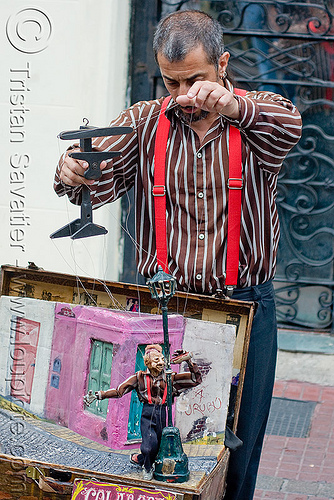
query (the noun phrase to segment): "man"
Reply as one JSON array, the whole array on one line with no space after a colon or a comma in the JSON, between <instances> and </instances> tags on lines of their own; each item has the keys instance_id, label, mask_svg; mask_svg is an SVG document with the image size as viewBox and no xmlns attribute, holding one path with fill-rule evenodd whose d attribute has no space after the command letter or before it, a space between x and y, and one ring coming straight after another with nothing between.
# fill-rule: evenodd
<instances>
[{"instance_id":1,"label":"man","mask_svg":"<svg viewBox=\"0 0 334 500\"><path fill-rule=\"evenodd\" d=\"M166 425L166 409L167 387L165 369L165 362L161 346L157 344L151 344L145 347L144 363L148 370L137 372L122 383L116 389L112 388L106 391L97 391L94 396L91 391L84 397L84 402L88 406L96 399L101 400L108 398L119 398L133 390L137 392L139 399L143 404L140 427L142 437L141 454L132 454L130 460L133 464L143 466L143 479L152 480L154 471L154 462L158 452L163 429ZM178 364L186 360L190 372L172 373L172 396L177 396L180 390L195 387L201 383L202 379L201 374L196 364L191 362L191 354L181 350L177 350L170 362Z\"/></svg>"},{"instance_id":2,"label":"man","mask_svg":"<svg viewBox=\"0 0 334 500\"><path fill-rule=\"evenodd\" d=\"M238 435L245 445L231 454L225 500L249 500L253 498L257 472L274 380L277 343L276 319L272 281L275 272L279 230L277 210L275 205L277 176L285 156L300 138L301 128L300 115L291 102L276 94L261 92L249 92L244 96L236 96L226 73L229 57L223 46L223 34L220 24L202 12L194 11L179 11L168 16L159 23L154 40L154 52L166 87L172 98L165 113L171 124L166 151L166 209L168 268L177 280L179 290L210 294L224 288L224 275L226 268L226 242L228 214L235 207L229 207L229 195L227 186L229 157L228 150L231 125L239 129L242 137L242 165L243 179L238 283L233 298L258 301L258 306L252 328L246 376L238 424ZM71 201L79 203L81 186L85 182L90 186L92 203L96 207L119 198L134 185L136 200L136 242L138 271L150 278L157 270L153 199L152 195L154 164L153 159L157 122L163 99L150 102L141 102L124 111L111 125L133 126L134 132L127 136L100 139L95 142L96 149L109 150L122 150L122 158L103 164L103 176L98 182L87 181L82 177L88 165L71 159L65 152L59 164L55 181L56 192L61 196L67 193Z\"/></svg>"}]
</instances>

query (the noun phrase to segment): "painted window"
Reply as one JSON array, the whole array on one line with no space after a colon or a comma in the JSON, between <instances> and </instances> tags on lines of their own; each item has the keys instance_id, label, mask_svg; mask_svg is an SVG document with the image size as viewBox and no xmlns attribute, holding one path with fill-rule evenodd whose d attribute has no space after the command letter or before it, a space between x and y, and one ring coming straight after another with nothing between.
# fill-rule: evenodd
<instances>
[{"instance_id":1,"label":"painted window","mask_svg":"<svg viewBox=\"0 0 334 500\"><path fill-rule=\"evenodd\" d=\"M93 339L91 341L90 370L89 368L88 390L92 390L94 392L98 390L108 390L110 386L113 349L113 344ZM105 399L107 400L94 402L87 410L93 413L106 418L109 399Z\"/></svg>"}]
</instances>

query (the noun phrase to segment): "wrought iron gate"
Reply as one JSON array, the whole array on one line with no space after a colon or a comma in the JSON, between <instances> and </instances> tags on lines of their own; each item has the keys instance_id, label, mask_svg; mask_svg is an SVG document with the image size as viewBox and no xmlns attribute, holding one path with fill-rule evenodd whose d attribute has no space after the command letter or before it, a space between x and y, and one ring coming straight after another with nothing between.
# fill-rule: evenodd
<instances>
[{"instance_id":1,"label":"wrought iron gate","mask_svg":"<svg viewBox=\"0 0 334 500\"><path fill-rule=\"evenodd\" d=\"M213 1L203 0L133 0L132 30L131 101L154 98L164 92L158 69L154 62L151 47L154 28L160 17L172 11L195 8L208 12L220 21L224 29L226 49L231 53L229 68L236 83L243 88L276 91L292 100L297 106L303 116L303 136L299 143L288 156L280 173L277 199L281 225L281 237L275 286L279 321L293 326L333 331L334 241L334 105L333 101L334 83L334 0L302 1L280 0L276 1L240 0ZM125 268L123 279L134 281L136 271ZM129 262L129 248L124 261Z\"/></svg>"}]
</instances>

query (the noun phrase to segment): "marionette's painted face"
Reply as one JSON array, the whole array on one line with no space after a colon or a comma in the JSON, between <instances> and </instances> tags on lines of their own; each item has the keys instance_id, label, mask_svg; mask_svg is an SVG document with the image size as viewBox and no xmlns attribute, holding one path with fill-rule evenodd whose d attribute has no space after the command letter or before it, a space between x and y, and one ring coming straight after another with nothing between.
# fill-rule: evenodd
<instances>
[{"instance_id":1,"label":"marionette's painted face","mask_svg":"<svg viewBox=\"0 0 334 500\"><path fill-rule=\"evenodd\" d=\"M156 350L151 350L150 352L146 354L144 360L145 364L152 374L154 376L155 376L159 375L162 371L165 365L165 362L163 354Z\"/></svg>"}]
</instances>

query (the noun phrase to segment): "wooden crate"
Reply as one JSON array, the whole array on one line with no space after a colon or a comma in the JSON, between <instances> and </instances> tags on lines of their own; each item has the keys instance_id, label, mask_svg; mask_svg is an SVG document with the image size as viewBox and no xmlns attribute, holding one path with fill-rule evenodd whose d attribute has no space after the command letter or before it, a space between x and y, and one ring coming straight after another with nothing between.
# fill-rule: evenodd
<instances>
[{"instance_id":1,"label":"wooden crate","mask_svg":"<svg viewBox=\"0 0 334 500\"><path fill-rule=\"evenodd\" d=\"M221 498L225 489L225 480L228 466L229 450L222 446L202 446L201 453L216 457L217 464L208 476L200 471L192 473L189 481L182 484L168 484L156 481L144 482L138 474L122 476L103 473L99 471L65 467L59 464L46 463L18 456L0 455L1 478L0 483L1 489L10 495L20 477L24 488L24 492L15 492L14 497L29 496L41 498L50 498L50 494L64 498L69 495L66 482L61 493L52 493L52 484L48 492L39 488L44 485L44 490L49 488L44 483L52 483L52 479L48 479L52 470L68 470L71 474L71 482L75 479L95 479L99 481L155 491L168 490L181 500L199 499L204 500L217 500ZM152 297L147 287L115 282L105 282L85 277L80 277L45 271L41 269L20 268L12 266L1 266L1 295L13 297L29 297L35 299L86 305L94 305L98 307L117 309L121 307L128 311L134 304L144 313L159 313L156 301ZM236 324L238 331L237 340L234 351L234 365L240 369L240 376L235 407L234 430L236 430L246 364L250 332L255 309L254 303L177 292L168 305L169 311L193 318L223 323ZM193 445L185 445L185 450L189 457L199 452Z\"/></svg>"}]
</instances>

